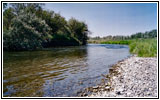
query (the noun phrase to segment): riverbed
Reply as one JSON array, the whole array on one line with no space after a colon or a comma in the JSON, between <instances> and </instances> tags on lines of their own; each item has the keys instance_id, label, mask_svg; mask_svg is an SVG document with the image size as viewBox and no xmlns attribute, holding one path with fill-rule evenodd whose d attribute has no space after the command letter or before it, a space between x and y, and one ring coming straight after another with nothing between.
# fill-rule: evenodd
<instances>
[{"instance_id":1,"label":"riverbed","mask_svg":"<svg viewBox=\"0 0 160 100\"><path fill-rule=\"evenodd\" d=\"M101 79L103 79L103 74L108 74L111 66L121 60L126 58L130 56L129 50L128 46L124 45L102 44L89 44L85 46L66 47L48 48L40 51L36 51L14 52L4 52L3 55L3 96L22 97L73 97L78 96L79 92L88 87L99 85L101 83Z\"/></svg>"}]
</instances>

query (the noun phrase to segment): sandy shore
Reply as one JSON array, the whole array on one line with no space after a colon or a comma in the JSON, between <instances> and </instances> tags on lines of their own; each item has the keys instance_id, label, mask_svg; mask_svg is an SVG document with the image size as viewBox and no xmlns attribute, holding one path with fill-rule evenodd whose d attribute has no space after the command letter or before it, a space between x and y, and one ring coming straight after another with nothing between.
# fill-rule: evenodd
<instances>
[{"instance_id":1,"label":"sandy shore","mask_svg":"<svg viewBox=\"0 0 160 100\"><path fill-rule=\"evenodd\" d=\"M157 97L157 59L156 57L150 58L146 58L133 56L129 58L119 62L110 69L110 74L105 77L107 77L109 81L105 85L101 86L92 87L92 91L94 91L87 97Z\"/></svg>"}]
</instances>

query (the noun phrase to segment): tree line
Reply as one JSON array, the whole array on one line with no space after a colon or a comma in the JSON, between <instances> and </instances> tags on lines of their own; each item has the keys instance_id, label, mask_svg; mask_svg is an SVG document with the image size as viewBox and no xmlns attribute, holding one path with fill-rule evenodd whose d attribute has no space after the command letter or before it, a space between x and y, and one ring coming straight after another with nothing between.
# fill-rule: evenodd
<instances>
[{"instance_id":1,"label":"tree line","mask_svg":"<svg viewBox=\"0 0 160 100\"><path fill-rule=\"evenodd\" d=\"M33 50L43 48L58 46L69 46L84 45L87 43L88 35L90 32L86 23L82 21L80 21L74 18L69 19L68 21L62 16L58 13L53 12L55 11L49 11L42 8L46 4L38 3L14 3L6 4L8 3L3 3L3 49L5 50L12 51Z\"/></svg>"},{"instance_id":2,"label":"tree line","mask_svg":"<svg viewBox=\"0 0 160 100\"><path fill-rule=\"evenodd\" d=\"M124 40L134 39L143 38L145 39L150 38L156 38L157 36L157 30L156 29L152 29L154 30L143 32L145 33L140 32L133 34L129 36L125 36L121 35L113 36L109 35L109 36L102 37L96 36L98 37L90 37L89 40L96 40L94 41L99 40L111 41Z\"/></svg>"}]
</instances>

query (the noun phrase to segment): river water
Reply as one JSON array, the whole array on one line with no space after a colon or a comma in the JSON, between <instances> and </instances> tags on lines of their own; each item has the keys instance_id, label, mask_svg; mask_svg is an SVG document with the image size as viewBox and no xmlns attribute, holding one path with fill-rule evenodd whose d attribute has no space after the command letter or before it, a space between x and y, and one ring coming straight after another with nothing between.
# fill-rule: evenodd
<instances>
[{"instance_id":1,"label":"river water","mask_svg":"<svg viewBox=\"0 0 160 100\"><path fill-rule=\"evenodd\" d=\"M77 96L78 92L83 90L85 88L92 86L98 85L103 77L102 74L108 74L110 66L114 64L119 61L130 56L128 46L124 45L101 44L88 44L87 46L65 47L54 48L50 48L40 51L36 51L14 52L4 52L3 55L3 96L22 97L37 97L41 96L46 97L56 97L73 96Z\"/></svg>"}]
</instances>

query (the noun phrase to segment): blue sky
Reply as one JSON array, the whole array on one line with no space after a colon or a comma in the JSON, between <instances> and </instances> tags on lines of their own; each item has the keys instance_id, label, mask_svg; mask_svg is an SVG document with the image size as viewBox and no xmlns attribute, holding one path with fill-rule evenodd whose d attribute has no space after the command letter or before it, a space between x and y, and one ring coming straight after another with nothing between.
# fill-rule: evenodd
<instances>
[{"instance_id":1,"label":"blue sky","mask_svg":"<svg viewBox=\"0 0 160 100\"><path fill-rule=\"evenodd\" d=\"M157 4L155 3L49 3L45 4L44 8L48 10L52 10L58 13L59 13L67 19L65 20L71 19L69 18L73 17L81 21L85 21L88 25L89 29L92 33L91 36L98 36L117 35L130 35L134 33L141 32L149 31L153 29L157 29Z\"/></svg>"}]
</instances>

